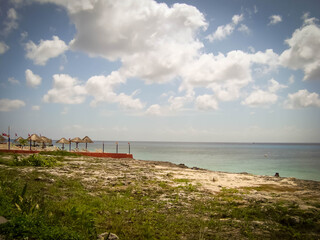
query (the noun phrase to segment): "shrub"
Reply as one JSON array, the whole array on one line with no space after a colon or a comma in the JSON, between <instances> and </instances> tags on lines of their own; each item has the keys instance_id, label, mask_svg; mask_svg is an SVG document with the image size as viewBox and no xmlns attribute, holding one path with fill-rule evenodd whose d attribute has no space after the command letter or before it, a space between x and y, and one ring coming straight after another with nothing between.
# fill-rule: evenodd
<instances>
[{"instance_id":1,"label":"shrub","mask_svg":"<svg viewBox=\"0 0 320 240\"><path fill-rule=\"evenodd\" d=\"M27 166L46 167L51 167L59 165L59 164L56 158L48 156L44 156L37 154L33 154L25 158L19 157L18 155L14 155L13 157L13 161L14 165L19 166Z\"/></svg>"}]
</instances>

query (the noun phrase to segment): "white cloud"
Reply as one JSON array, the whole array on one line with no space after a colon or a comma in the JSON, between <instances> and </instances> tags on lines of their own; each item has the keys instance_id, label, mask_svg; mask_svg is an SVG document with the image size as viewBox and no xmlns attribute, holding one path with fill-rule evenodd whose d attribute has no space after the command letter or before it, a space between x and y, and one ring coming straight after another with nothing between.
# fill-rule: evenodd
<instances>
[{"instance_id":1,"label":"white cloud","mask_svg":"<svg viewBox=\"0 0 320 240\"><path fill-rule=\"evenodd\" d=\"M315 93L316 92L310 93L308 90L304 89L305 90L300 90L297 92L292 94L288 94L288 98L285 102L284 104L285 108L290 109L294 109L312 107L320 107L320 101L319 94Z\"/></svg>"},{"instance_id":2,"label":"white cloud","mask_svg":"<svg viewBox=\"0 0 320 240\"><path fill-rule=\"evenodd\" d=\"M206 37L210 42L212 42L216 40L222 40L226 38L228 36L232 34L238 24L244 19L243 14L239 15L234 15L232 18L232 22L228 24L219 26L214 33L211 34ZM244 26L240 27L243 31L246 26L244 25L243 25Z\"/></svg>"},{"instance_id":3,"label":"white cloud","mask_svg":"<svg viewBox=\"0 0 320 240\"><path fill-rule=\"evenodd\" d=\"M268 25L274 25L280 22L282 22L282 17L279 15L273 15L269 17L270 21Z\"/></svg>"},{"instance_id":4,"label":"white cloud","mask_svg":"<svg viewBox=\"0 0 320 240\"><path fill-rule=\"evenodd\" d=\"M48 60L52 58L54 58L58 56L67 50L68 48L64 41L60 40L58 36L53 36L53 40L40 40L39 44L37 46L34 42L30 41L29 42L25 44L26 56L28 58L32 60L33 60L34 64L41 65L45 65Z\"/></svg>"},{"instance_id":5,"label":"white cloud","mask_svg":"<svg viewBox=\"0 0 320 240\"><path fill-rule=\"evenodd\" d=\"M288 82L289 84L293 84L295 82L295 78L294 75L291 75L289 78Z\"/></svg>"},{"instance_id":6,"label":"white cloud","mask_svg":"<svg viewBox=\"0 0 320 240\"><path fill-rule=\"evenodd\" d=\"M269 80L269 86L268 88L269 92L274 93L284 88L286 88L289 86L283 85L281 84L272 78L273 79Z\"/></svg>"},{"instance_id":7,"label":"white cloud","mask_svg":"<svg viewBox=\"0 0 320 240\"><path fill-rule=\"evenodd\" d=\"M206 94L204 95L198 96L196 99L196 107L201 110L217 110L218 108L218 103L215 98L211 95Z\"/></svg>"},{"instance_id":8,"label":"white cloud","mask_svg":"<svg viewBox=\"0 0 320 240\"><path fill-rule=\"evenodd\" d=\"M163 113L160 105L158 104L154 104L152 105L146 110L146 114L149 115L154 115L159 116L163 115Z\"/></svg>"},{"instance_id":9,"label":"white cloud","mask_svg":"<svg viewBox=\"0 0 320 240\"><path fill-rule=\"evenodd\" d=\"M194 99L195 94L194 91L190 90L188 90L185 96L181 96L177 97L171 96L169 97L168 102L170 103L170 107L169 107L171 111L181 110L185 105L186 104L192 102Z\"/></svg>"},{"instance_id":10,"label":"white cloud","mask_svg":"<svg viewBox=\"0 0 320 240\"><path fill-rule=\"evenodd\" d=\"M112 60L120 59L123 64L121 70L124 77L137 77L142 79L149 83L160 83L167 82L176 77L183 65L197 55L199 50L203 45L195 36L198 31L207 27L203 14L199 12L196 8L185 4L175 4L170 7L163 3L160 4L155 1L146 0L136 1L123 0L121 1L101 1L93 2L91 11L71 12L71 19L75 23L77 30L75 38L70 44L73 49L83 51L92 56L100 56Z\"/></svg>"},{"instance_id":11,"label":"white cloud","mask_svg":"<svg viewBox=\"0 0 320 240\"><path fill-rule=\"evenodd\" d=\"M4 99L0 99L0 111L5 112L16 110L26 105L24 101L19 100L15 99L17 100Z\"/></svg>"},{"instance_id":12,"label":"white cloud","mask_svg":"<svg viewBox=\"0 0 320 240\"><path fill-rule=\"evenodd\" d=\"M84 86L79 84L81 83L75 78L70 77L69 75L63 74L56 74L54 75L53 76L53 87L52 89L48 91L48 93L44 95L43 100L46 102L60 103L71 104L79 104L84 102L87 92Z\"/></svg>"},{"instance_id":13,"label":"white cloud","mask_svg":"<svg viewBox=\"0 0 320 240\"><path fill-rule=\"evenodd\" d=\"M9 46L4 43L6 42L0 41L0 54L4 54L5 52L9 50Z\"/></svg>"},{"instance_id":14,"label":"white cloud","mask_svg":"<svg viewBox=\"0 0 320 240\"><path fill-rule=\"evenodd\" d=\"M13 85L18 85L21 83L13 77L9 77L8 80L9 83Z\"/></svg>"},{"instance_id":15,"label":"white cloud","mask_svg":"<svg viewBox=\"0 0 320 240\"><path fill-rule=\"evenodd\" d=\"M295 70L300 69L304 71L304 80L320 80L320 28L311 21L311 23L309 22L302 27L298 29L293 33L291 38L285 41L289 46L290 48L286 50L281 54L280 59L281 62L284 66L289 67Z\"/></svg>"},{"instance_id":16,"label":"white cloud","mask_svg":"<svg viewBox=\"0 0 320 240\"><path fill-rule=\"evenodd\" d=\"M141 100L137 98L133 98L135 94L134 93L131 95L127 95L123 93L120 93L116 98L114 101L118 103L119 103L120 107L124 108L125 109L140 110L144 108L145 104L140 101Z\"/></svg>"},{"instance_id":17,"label":"white cloud","mask_svg":"<svg viewBox=\"0 0 320 240\"><path fill-rule=\"evenodd\" d=\"M266 91L259 89L254 90L248 97L241 102L243 105L247 105L250 107L266 107L277 102L276 101L278 100L278 95L277 97L276 92L284 88L287 88L287 86L281 84L272 78L273 79L270 79L268 83L268 87L267 91Z\"/></svg>"},{"instance_id":18,"label":"white cloud","mask_svg":"<svg viewBox=\"0 0 320 240\"><path fill-rule=\"evenodd\" d=\"M92 76L84 86L88 94L93 96L91 107L100 102L116 103L125 108L143 108L144 104L132 94L130 95L116 92L116 88L131 78L138 78L144 80L147 84L164 83L177 80L181 80L179 91L186 91L186 95L178 97L174 94L168 98L168 106L163 107L167 112L181 110L188 104L195 102L196 98L195 94L189 95L196 88L205 88L210 90L216 101L231 101L237 99L241 96L241 89L253 81L251 75L253 63L255 68L260 67L259 71L266 73L278 66L278 56L270 49L252 54L239 51L232 51L226 54L220 53L216 55L203 53L204 44L198 38L198 32L206 29L208 25L202 13L194 7L186 4L175 4L171 6L151 0L133 1L129 0L115 1L107 0L85 1L83 9L78 2L57 0L37 0L41 2L52 2L64 6L68 10L71 21L75 24L77 31L75 37L69 44L71 49L83 51L90 56L99 56L113 61L118 59L123 65L116 71L120 76L112 73L108 76ZM221 27L222 35L231 33L237 29L246 32L251 31L243 24L244 14L233 16L230 23ZM150 111L157 110L155 105ZM131 100L132 105L128 104Z\"/></svg>"},{"instance_id":19,"label":"white cloud","mask_svg":"<svg viewBox=\"0 0 320 240\"><path fill-rule=\"evenodd\" d=\"M94 97L94 99L91 103L91 106L96 106L97 103L101 102L118 103L122 107L126 109L142 109L145 105L138 99L134 99L135 92L131 95L127 95L123 93L117 94L114 89L121 84L125 83L125 79L119 72L115 71L108 76L94 76L89 79L86 84L85 87L88 93Z\"/></svg>"},{"instance_id":20,"label":"white cloud","mask_svg":"<svg viewBox=\"0 0 320 240\"><path fill-rule=\"evenodd\" d=\"M34 87L36 87L40 85L42 80L42 78L38 75L34 74L30 69L27 69L25 72L26 82L28 86L36 88Z\"/></svg>"},{"instance_id":21,"label":"white cloud","mask_svg":"<svg viewBox=\"0 0 320 240\"><path fill-rule=\"evenodd\" d=\"M39 111L40 110L40 106L38 105L34 105L33 107L32 105L32 110L35 111Z\"/></svg>"},{"instance_id":22,"label":"white cloud","mask_svg":"<svg viewBox=\"0 0 320 240\"><path fill-rule=\"evenodd\" d=\"M251 59L252 63L261 64L255 67L253 70L260 73L265 74L266 74L277 69L277 68L280 64L279 59L279 55L274 52L273 51L272 49L268 49L264 52L259 51L251 55Z\"/></svg>"},{"instance_id":23,"label":"white cloud","mask_svg":"<svg viewBox=\"0 0 320 240\"><path fill-rule=\"evenodd\" d=\"M263 107L273 104L277 101L278 97L276 94L268 91L264 91L259 89L254 91L246 98L246 99L241 102L243 105L247 105L251 107Z\"/></svg>"},{"instance_id":24,"label":"white cloud","mask_svg":"<svg viewBox=\"0 0 320 240\"><path fill-rule=\"evenodd\" d=\"M242 32L243 33L249 34L250 33L250 29L248 28L249 27L244 24L241 24L239 28L238 27L238 31Z\"/></svg>"},{"instance_id":25,"label":"white cloud","mask_svg":"<svg viewBox=\"0 0 320 240\"><path fill-rule=\"evenodd\" d=\"M3 23L5 27L2 33L3 35L7 35L13 30L18 28L18 22L17 24L18 16L18 15L15 9L14 8L10 8L7 13L7 18Z\"/></svg>"},{"instance_id":26,"label":"white cloud","mask_svg":"<svg viewBox=\"0 0 320 240\"><path fill-rule=\"evenodd\" d=\"M91 10L93 9L94 5L98 0L80 0L82 1L74 0L75 1L69 0L68 1L62 0L34 0L41 3L54 3L65 7L69 12L73 14L80 11Z\"/></svg>"}]
</instances>

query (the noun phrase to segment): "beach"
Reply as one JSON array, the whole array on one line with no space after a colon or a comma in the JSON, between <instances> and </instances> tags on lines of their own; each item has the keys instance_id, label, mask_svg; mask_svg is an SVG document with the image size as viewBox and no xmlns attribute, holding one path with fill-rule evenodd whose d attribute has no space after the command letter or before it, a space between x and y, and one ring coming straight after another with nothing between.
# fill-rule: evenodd
<instances>
[{"instance_id":1,"label":"beach","mask_svg":"<svg viewBox=\"0 0 320 240\"><path fill-rule=\"evenodd\" d=\"M289 238L296 234L309 238L317 239L320 235L319 227L320 193L320 182L270 176L262 176L245 173L234 173L220 172L197 168L189 168L182 164L174 164L169 162L128 159L98 158L79 156L65 157L61 165L52 168L22 167L14 167L0 164L2 182L5 174L13 171L19 177L21 182L27 182L36 189L41 185L41 193L50 199L58 198L45 189L51 189L56 183L61 187L58 199L72 205L70 198L79 205L81 201L71 193L68 184L61 185L60 181L70 181L81 185L81 194L85 194L86 206L91 201L114 202L105 210L94 207L96 225L100 232L109 231L118 235L120 239L138 238L143 239L157 238L166 239L163 234L168 234L166 228L170 229L174 239L192 239L201 236L205 239L211 239L217 237L223 239L238 238L236 239L259 238L283 237ZM137 225L154 228L136 232ZM6 161L10 161L11 155L1 157ZM166 221L171 227L162 226L161 221ZM182 226L183 232L179 227L175 226L175 222ZM150 230L149 237L142 235ZM34 195L39 194L35 189Z\"/></svg>"}]
</instances>

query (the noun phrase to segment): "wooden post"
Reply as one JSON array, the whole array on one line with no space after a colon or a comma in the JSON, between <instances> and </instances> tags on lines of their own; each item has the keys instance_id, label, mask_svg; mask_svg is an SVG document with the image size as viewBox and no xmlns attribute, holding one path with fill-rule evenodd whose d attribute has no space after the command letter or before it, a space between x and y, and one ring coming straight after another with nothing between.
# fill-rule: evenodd
<instances>
[{"instance_id":1,"label":"wooden post","mask_svg":"<svg viewBox=\"0 0 320 240\"><path fill-rule=\"evenodd\" d=\"M129 152L130 155L130 142L128 142Z\"/></svg>"},{"instance_id":2,"label":"wooden post","mask_svg":"<svg viewBox=\"0 0 320 240\"><path fill-rule=\"evenodd\" d=\"M103 143L103 154L104 152L104 141Z\"/></svg>"},{"instance_id":3,"label":"wooden post","mask_svg":"<svg viewBox=\"0 0 320 240\"><path fill-rule=\"evenodd\" d=\"M10 126L8 126L8 150L10 150Z\"/></svg>"},{"instance_id":4,"label":"wooden post","mask_svg":"<svg viewBox=\"0 0 320 240\"><path fill-rule=\"evenodd\" d=\"M118 142L116 142L116 153L118 153Z\"/></svg>"}]
</instances>

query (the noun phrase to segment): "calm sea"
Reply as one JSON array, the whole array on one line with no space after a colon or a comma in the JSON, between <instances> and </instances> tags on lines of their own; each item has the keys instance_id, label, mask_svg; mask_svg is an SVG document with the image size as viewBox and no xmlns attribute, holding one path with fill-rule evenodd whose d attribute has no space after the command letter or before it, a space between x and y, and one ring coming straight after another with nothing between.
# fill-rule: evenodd
<instances>
[{"instance_id":1,"label":"calm sea","mask_svg":"<svg viewBox=\"0 0 320 240\"><path fill-rule=\"evenodd\" d=\"M190 167L198 167L216 171L235 172L233 173L245 172L262 175L274 175L277 171L281 177L293 177L302 179L315 180L320 181L320 144L284 144L258 143L254 144L248 143L202 143L168 142L130 142L130 150L135 159L147 160L166 161L178 164L182 163ZM104 141L104 148L105 152L116 152L116 147L115 142ZM93 151L97 149L102 149L102 141L97 141L92 144L88 144L88 150ZM128 142L119 142L119 152L128 153L129 149ZM78 145L80 149L85 148L85 144ZM67 150L69 145L66 145Z\"/></svg>"}]
</instances>

